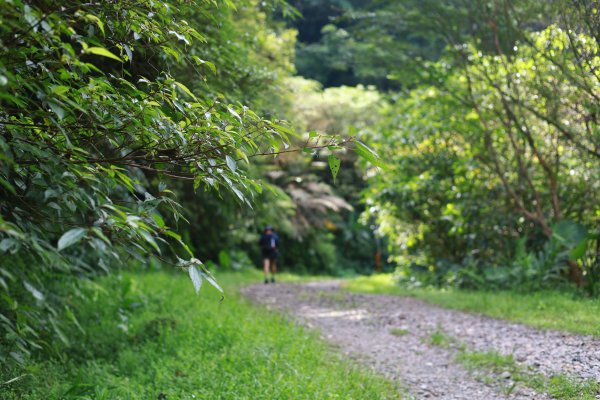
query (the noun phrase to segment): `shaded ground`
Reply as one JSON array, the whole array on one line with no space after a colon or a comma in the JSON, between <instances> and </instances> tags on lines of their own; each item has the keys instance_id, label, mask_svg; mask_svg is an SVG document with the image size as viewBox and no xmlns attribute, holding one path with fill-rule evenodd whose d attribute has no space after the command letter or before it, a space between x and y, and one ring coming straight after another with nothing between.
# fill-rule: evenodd
<instances>
[{"instance_id":1,"label":"shaded ground","mask_svg":"<svg viewBox=\"0 0 600 400\"><path fill-rule=\"evenodd\" d=\"M527 398L544 399L549 396L511 382L511 376L479 378L455 362L456 348L431 345L432 335L439 333L456 339L471 349L478 351L496 350L504 355L512 354L518 363L546 375L563 374L600 380L600 341L593 338L550 331L539 331L526 326L472 314L438 308L415 299L394 296L349 294L340 290L338 280L300 284L255 285L242 289L242 293L254 301L270 308L283 311L307 326L317 328L327 340L339 347L341 351L393 379L401 381L416 398L471 399L486 399Z\"/></svg>"}]
</instances>

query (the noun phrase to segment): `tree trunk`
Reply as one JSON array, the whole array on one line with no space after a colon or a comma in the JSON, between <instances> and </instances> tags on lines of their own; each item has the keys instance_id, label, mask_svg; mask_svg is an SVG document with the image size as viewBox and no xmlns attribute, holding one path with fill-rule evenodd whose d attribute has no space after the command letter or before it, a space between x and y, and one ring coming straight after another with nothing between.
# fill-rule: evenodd
<instances>
[{"instance_id":1,"label":"tree trunk","mask_svg":"<svg viewBox=\"0 0 600 400\"><path fill-rule=\"evenodd\" d=\"M568 272L568 276L570 280L576 284L578 288L579 288L583 287L585 283L584 279L583 274L576 261L570 260L568 262L569 269Z\"/></svg>"}]
</instances>

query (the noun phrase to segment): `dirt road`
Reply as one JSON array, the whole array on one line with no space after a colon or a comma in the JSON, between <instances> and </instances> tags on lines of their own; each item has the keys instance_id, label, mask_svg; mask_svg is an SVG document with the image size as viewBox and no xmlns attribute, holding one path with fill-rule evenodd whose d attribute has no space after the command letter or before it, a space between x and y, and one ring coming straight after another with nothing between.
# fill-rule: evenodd
<instances>
[{"instance_id":1,"label":"dirt road","mask_svg":"<svg viewBox=\"0 0 600 400\"><path fill-rule=\"evenodd\" d=\"M517 363L532 374L541 373L549 376L560 374L586 379L600 380L600 341L594 338L551 331L540 331L526 326L468 313L439 308L415 299L392 296L350 294L340 289L340 281L323 281L305 284L254 285L242 289L242 293L256 303L285 313L298 322L319 330L323 337L349 356L405 386L411 395L419 399L547 399L552 397L527 387L513 378L508 371L495 373L469 370L455 360L460 351L486 352L493 350L505 355L512 355Z\"/></svg>"}]
</instances>

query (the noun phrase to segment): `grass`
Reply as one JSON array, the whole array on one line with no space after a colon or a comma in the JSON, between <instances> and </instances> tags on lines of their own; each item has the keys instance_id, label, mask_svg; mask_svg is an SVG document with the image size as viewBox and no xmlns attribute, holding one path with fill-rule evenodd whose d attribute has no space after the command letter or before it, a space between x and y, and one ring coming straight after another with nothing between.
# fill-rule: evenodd
<instances>
[{"instance_id":1,"label":"grass","mask_svg":"<svg viewBox=\"0 0 600 400\"><path fill-rule=\"evenodd\" d=\"M368 277L362 277L348 280L344 285L346 289L355 292L379 294L388 294L414 297L442 307L480 313L493 317L510 320L543 329L552 329L600 337L600 299L577 298L568 293L554 292L517 293L509 291L495 292L448 289L418 288L412 289L404 288L394 284L393 274L382 274Z\"/></svg>"},{"instance_id":2,"label":"grass","mask_svg":"<svg viewBox=\"0 0 600 400\"><path fill-rule=\"evenodd\" d=\"M0 398L5 400L20 399L276 399L372 399L399 398L398 390L390 381L367 372L334 354L331 349L314 334L265 309L253 306L236 294L235 290L241 283L261 281L261 274L252 271L217 276L227 293L226 299L220 303L218 292L207 285L203 286L200 296L196 296L186 275L160 272L129 273L105 279L87 288L76 311L81 330L74 325L66 336L70 338L69 344L49 343L43 360L32 361L22 370L8 370L0 365L0 383L21 376L18 380L0 386Z\"/></svg>"},{"instance_id":3,"label":"grass","mask_svg":"<svg viewBox=\"0 0 600 400\"><path fill-rule=\"evenodd\" d=\"M317 281L331 279L331 276L321 275L302 275L294 274L286 272L276 274L276 278L278 282L293 283L304 283L315 282Z\"/></svg>"},{"instance_id":4,"label":"grass","mask_svg":"<svg viewBox=\"0 0 600 400\"><path fill-rule=\"evenodd\" d=\"M453 345L457 343L456 339L448 335L439 327L433 332L432 332L427 342L431 345L448 349Z\"/></svg>"},{"instance_id":5,"label":"grass","mask_svg":"<svg viewBox=\"0 0 600 400\"><path fill-rule=\"evenodd\" d=\"M405 336L406 335L410 333L409 330L401 328L393 328L388 332L393 335L399 337Z\"/></svg>"}]
</instances>

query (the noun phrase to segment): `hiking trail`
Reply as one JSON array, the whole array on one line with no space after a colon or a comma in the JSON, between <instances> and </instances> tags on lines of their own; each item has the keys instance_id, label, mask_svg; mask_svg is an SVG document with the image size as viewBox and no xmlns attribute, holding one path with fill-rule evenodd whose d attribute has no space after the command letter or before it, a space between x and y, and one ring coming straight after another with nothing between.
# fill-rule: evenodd
<instances>
[{"instance_id":1,"label":"hiking trail","mask_svg":"<svg viewBox=\"0 0 600 400\"><path fill-rule=\"evenodd\" d=\"M318 330L325 339L347 356L397 382L416 398L471 399L551 399L548 395L534 390L514 381L508 372L470 371L455 360L461 349L480 352L496 351L504 355L512 355L517 364L532 373L539 373L549 376L561 374L578 378L600 380L600 340L591 337L546 330L539 330L520 324L491 318L476 314L440 308L416 299L396 296L356 294L343 291L339 279L299 284L252 285L242 289L242 294L254 302L284 313L303 325ZM444 346L432 344L432 335L448 339Z\"/></svg>"}]
</instances>

